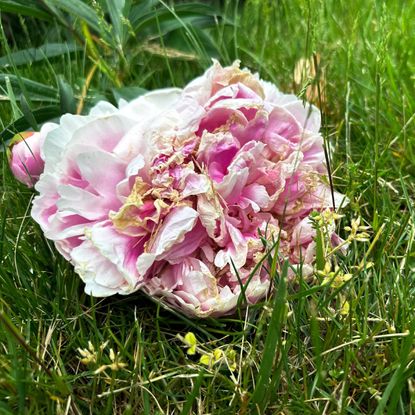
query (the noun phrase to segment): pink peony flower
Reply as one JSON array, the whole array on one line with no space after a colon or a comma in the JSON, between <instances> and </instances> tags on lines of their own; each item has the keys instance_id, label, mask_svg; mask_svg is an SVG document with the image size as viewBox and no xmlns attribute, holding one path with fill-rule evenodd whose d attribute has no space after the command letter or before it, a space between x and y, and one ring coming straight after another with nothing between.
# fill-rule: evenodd
<instances>
[{"instance_id":1,"label":"pink peony flower","mask_svg":"<svg viewBox=\"0 0 415 415\"><path fill-rule=\"evenodd\" d=\"M169 89L150 92L129 103L121 102L119 110L107 103L99 103L88 116L63 115L58 127L47 134L43 147L45 168L35 188L39 193L33 204L32 215L63 255L71 262L85 283L86 293L97 296L131 293L140 289L191 316L222 315L234 311L244 283L244 295L251 304L265 296L271 283L267 270L259 264L278 237L280 242L277 254L290 259L294 264L300 260L299 250L305 253L303 260L311 267L314 257L313 239L306 220L310 211L331 208L331 192L326 183L326 172L320 127L320 112L292 95L282 94L275 86L240 68L238 62L224 68L214 61L213 66L183 89ZM343 196L336 193L335 197L339 202Z\"/></svg>"},{"instance_id":2,"label":"pink peony flower","mask_svg":"<svg viewBox=\"0 0 415 415\"><path fill-rule=\"evenodd\" d=\"M38 180L40 175L43 171L44 165L44 161L41 152L41 150L46 134L54 128L53 123L47 123L42 128L40 132L34 132L28 131L16 134L12 139L9 152L9 164L13 174L17 180L29 187L33 187Z\"/></svg>"}]
</instances>

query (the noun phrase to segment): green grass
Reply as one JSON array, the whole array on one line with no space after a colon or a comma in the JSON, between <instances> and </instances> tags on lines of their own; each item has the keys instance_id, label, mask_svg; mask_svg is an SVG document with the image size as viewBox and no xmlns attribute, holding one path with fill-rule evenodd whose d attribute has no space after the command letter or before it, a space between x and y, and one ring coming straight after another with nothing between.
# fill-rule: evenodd
<instances>
[{"instance_id":1,"label":"green grass","mask_svg":"<svg viewBox=\"0 0 415 415\"><path fill-rule=\"evenodd\" d=\"M353 242L346 256L336 256L341 269L354 277L337 291L317 281L286 282L283 277L277 278L274 298L228 318L193 321L159 306L140 294L98 300L85 295L79 278L48 242L30 216L31 191L18 184L9 172L6 158L2 155L0 267L0 413L195 414L409 414L415 412L415 209L414 205L415 183L415 4L393 0L386 3L374 1L248 1L203 2L202 8L211 5L223 19L207 18L207 10L177 2L174 11L167 2L141 2L150 7L147 20L130 27L114 17L113 31L88 9L74 21L68 21L69 1L43 2L56 5L55 12L28 8L25 16L16 17L8 1L0 1L3 25L2 55L51 43L60 44L61 54L54 56L39 51L36 63L19 54L9 65L0 67L0 114L3 127L25 114L18 127L28 128L32 110L40 124L39 108L47 117L77 105L94 60L98 65L85 99L84 111L102 96L115 101L114 93L125 94L127 85L147 89L172 85L182 86L209 65L208 56L216 56L226 65L236 58L287 92L293 90L293 70L298 59L319 53L327 84L323 133L334 149L332 165L334 186L351 198L338 230L345 237L344 226L360 215L372 228L370 243ZM178 338L191 330L199 341L196 355L188 355L184 343ZM199 363L200 356L219 348L223 351L222 360L210 367ZM90 341L97 352L96 362L84 366L77 348L87 349ZM125 366L95 374L97 368L110 363L110 347ZM100 30L105 43L93 38L85 48L82 38ZM351 308L347 314L338 312L346 298ZM22 112L21 93L28 107ZM70 51L64 42L69 42L76 50Z\"/></svg>"}]
</instances>

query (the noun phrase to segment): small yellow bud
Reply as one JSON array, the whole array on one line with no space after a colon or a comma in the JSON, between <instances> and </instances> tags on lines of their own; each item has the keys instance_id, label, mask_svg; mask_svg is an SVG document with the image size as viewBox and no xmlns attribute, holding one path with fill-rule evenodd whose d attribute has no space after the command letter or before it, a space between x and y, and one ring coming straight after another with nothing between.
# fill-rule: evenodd
<instances>
[{"instance_id":1,"label":"small yellow bud","mask_svg":"<svg viewBox=\"0 0 415 415\"><path fill-rule=\"evenodd\" d=\"M341 308L340 313L342 315L348 315L350 311L350 305L348 301L346 300L345 300Z\"/></svg>"},{"instance_id":2,"label":"small yellow bud","mask_svg":"<svg viewBox=\"0 0 415 415\"><path fill-rule=\"evenodd\" d=\"M217 348L213 351L214 362L216 362L221 358L223 354L222 350L221 350Z\"/></svg>"}]
</instances>

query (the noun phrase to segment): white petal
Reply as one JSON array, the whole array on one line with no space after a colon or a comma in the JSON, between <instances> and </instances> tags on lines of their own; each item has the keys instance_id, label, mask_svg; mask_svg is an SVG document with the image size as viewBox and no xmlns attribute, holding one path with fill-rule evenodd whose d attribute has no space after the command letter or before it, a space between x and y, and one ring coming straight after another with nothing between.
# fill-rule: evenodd
<instances>
[{"instance_id":1,"label":"white petal","mask_svg":"<svg viewBox=\"0 0 415 415\"><path fill-rule=\"evenodd\" d=\"M199 216L199 214L193 209L187 206L179 206L174 209L165 219L162 226L158 232L155 240L152 245L150 252L158 256L162 255L164 253L174 245L183 241L186 233L193 229Z\"/></svg>"},{"instance_id":2,"label":"white petal","mask_svg":"<svg viewBox=\"0 0 415 415\"><path fill-rule=\"evenodd\" d=\"M139 279L136 268L137 257L142 254L143 246L137 238L122 234L118 232L112 227L110 222L105 223L99 223L91 228L88 237L94 246L101 255L107 259L110 263L114 265L131 287L135 287L139 284Z\"/></svg>"},{"instance_id":3,"label":"white petal","mask_svg":"<svg viewBox=\"0 0 415 415\"><path fill-rule=\"evenodd\" d=\"M65 149L66 154L65 155L66 158L72 158L77 154L94 148L102 151L111 152L129 130L135 125L134 121L119 114L116 114L93 119L76 129L72 130L72 136Z\"/></svg>"},{"instance_id":4,"label":"white petal","mask_svg":"<svg viewBox=\"0 0 415 415\"><path fill-rule=\"evenodd\" d=\"M73 132L82 126L90 122L92 118L88 116L83 116L68 114L66 114L61 117L59 127L49 132L46 137L43 147L43 154L45 162L45 172L50 171L54 171L61 161L62 155L65 148L72 138Z\"/></svg>"},{"instance_id":5,"label":"white petal","mask_svg":"<svg viewBox=\"0 0 415 415\"><path fill-rule=\"evenodd\" d=\"M79 154L76 158L76 162L79 168L82 178L88 181L88 182L96 191L102 195L106 195L110 198L114 198L114 193L116 186L125 176L124 172L125 164L110 153L104 152L98 150Z\"/></svg>"},{"instance_id":6,"label":"white petal","mask_svg":"<svg viewBox=\"0 0 415 415\"><path fill-rule=\"evenodd\" d=\"M113 264L98 251L88 239L79 246L73 249L71 253L71 257L75 267L75 270L86 284L85 291L87 294L99 297L104 297L118 293L125 294L134 291L133 287L129 286L126 282L123 276L114 264Z\"/></svg>"},{"instance_id":7,"label":"white petal","mask_svg":"<svg viewBox=\"0 0 415 415\"><path fill-rule=\"evenodd\" d=\"M100 101L90 110L89 115L96 117L101 116L105 116L113 114L119 111L115 106L110 103L106 101Z\"/></svg>"},{"instance_id":8,"label":"white petal","mask_svg":"<svg viewBox=\"0 0 415 415\"><path fill-rule=\"evenodd\" d=\"M145 163L144 159L142 154L138 154L135 158L131 160L129 164L127 165L126 172L127 177L133 176L138 174L139 171L144 167Z\"/></svg>"},{"instance_id":9,"label":"white petal","mask_svg":"<svg viewBox=\"0 0 415 415\"><path fill-rule=\"evenodd\" d=\"M104 217L106 213L109 210L107 206L107 200L104 198L91 193L81 188L70 185L58 185L58 192L61 197L56 203L56 205L60 211L72 212L73 214L77 214L89 220L96 220Z\"/></svg>"},{"instance_id":10,"label":"white petal","mask_svg":"<svg viewBox=\"0 0 415 415\"><path fill-rule=\"evenodd\" d=\"M177 101L181 94L181 90L177 88L168 88L164 89L161 89L149 92L126 104L120 102L120 113L139 122L156 117L159 113L172 106Z\"/></svg>"}]
</instances>

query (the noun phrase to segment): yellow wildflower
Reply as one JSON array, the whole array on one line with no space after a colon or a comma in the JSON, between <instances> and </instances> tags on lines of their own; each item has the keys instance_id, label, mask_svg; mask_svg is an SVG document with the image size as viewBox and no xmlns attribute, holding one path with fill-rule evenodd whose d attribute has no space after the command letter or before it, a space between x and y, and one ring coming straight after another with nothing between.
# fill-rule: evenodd
<instances>
[{"instance_id":1,"label":"yellow wildflower","mask_svg":"<svg viewBox=\"0 0 415 415\"><path fill-rule=\"evenodd\" d=\"M213 358L212 354L203 354L200 358L199 363L208 366L210 366L212 362L212 358Z\"/></svg>"},{"instance_id":2,"label":"yellow wildflower","mask_svg":"<svg viewBox=\"0 0 415 415\"><path fill-rule=\"evenodd\" d=\"M189 332L185 335L184 339L184 343L189 347L186 354L193 355L196 353L197 341L196 337L193 332Z\"/></svg>"}]
</instances>

